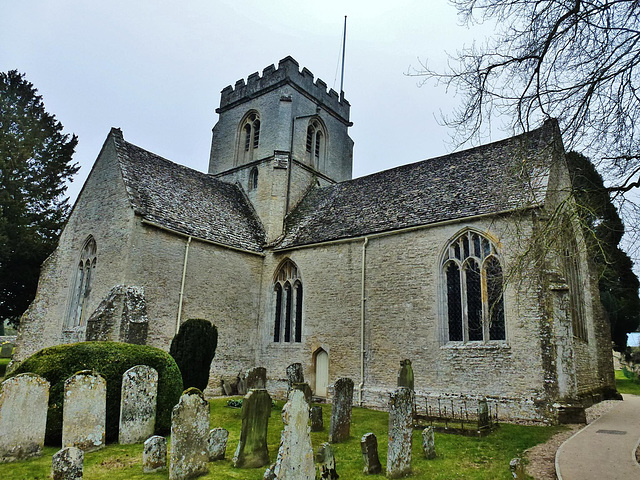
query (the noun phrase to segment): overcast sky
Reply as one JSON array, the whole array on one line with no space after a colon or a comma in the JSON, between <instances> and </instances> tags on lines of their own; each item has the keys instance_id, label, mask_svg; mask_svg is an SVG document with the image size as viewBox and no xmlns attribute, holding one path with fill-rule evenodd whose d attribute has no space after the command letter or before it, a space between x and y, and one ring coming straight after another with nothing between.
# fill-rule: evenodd
<instances>
[{"instance_id":1,"label":"overcast sky","mask_svg":"<svg viewBox=\"0 0 640 480\"><path fill-rule=\"evenodd\" d=\"M75 159L82 167L68 193L75 199L111 127L120 127L127 141L174 161L202 171L207 171L212 127L216 121L221 89L289 55L336 90L340 89L339 66L344 16L348 16L344 89L351 108L353 126L349 132L354 141L354 177L451 152L448 128L438 126L439 110L449 111L456 102L453 94L433 85L417 88L418 79L404 74L422 60L437 68L446 65L446 51L452 53L482 33L459 26L455 9L444 0L379 2L365 1L212 1L113 0L105 1L69 0L3 0L0 15L0 70L18 69L39 90L48 111L55 114L68 132L78 134L79 142Z\"/></svg>"}]
</instances>

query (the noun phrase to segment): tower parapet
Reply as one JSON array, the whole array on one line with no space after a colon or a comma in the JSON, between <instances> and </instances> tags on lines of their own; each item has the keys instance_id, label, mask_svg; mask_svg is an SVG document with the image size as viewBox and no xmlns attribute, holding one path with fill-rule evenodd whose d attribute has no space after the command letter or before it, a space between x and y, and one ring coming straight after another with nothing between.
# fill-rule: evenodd
<instances>
[{"instance_id":1,"label":"tower parapet","mask_svg":"<svg viewBox=\"0 0 640 480\"><path fill-rule=\"evenodd\" d=\"M230 85L224 88L221 93L220 107L216 109L216 113L221 113L276 88L288 83L296 87L305 94L310 96L325 108L330 110L345 122L349 122L350 104L344 97L332 89L327 90L327 84L319 78L314 81L314 75L305 66L300 72L298 62L289 55L278 62L278 69L273 64L263 69L261 77L258 71L248 76L246 83L244 79L237 80L234 88Z\"/></svg>"}]
</instances>

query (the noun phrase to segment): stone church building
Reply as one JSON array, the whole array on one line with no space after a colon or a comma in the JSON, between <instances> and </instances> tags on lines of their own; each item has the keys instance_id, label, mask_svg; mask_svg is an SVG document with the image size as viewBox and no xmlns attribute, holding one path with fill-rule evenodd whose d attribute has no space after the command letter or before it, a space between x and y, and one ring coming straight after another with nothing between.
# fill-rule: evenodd
<instances>
[{"instance_id":1,"label":"stone church building","mask_svg":"<svg viewBox=\"0 0 640 480\"><path fill-rule=\"evenodd\" d=\"M485 396L500 403L500 417L553 421L559 405L591 403L614 391L609 329L599 301L596 279L590 269L584 239L572 213L571 186L557 122L550 120L536 130L498 142L353 179L350 103L289 56L222 91L207 174L181 166L126 141L122 130L112 129L74 206L57 249L43 265L37 296L22 320L16 355L18 361L46 346L90 339L108 339L144 343L167 350L181 322L191 318L207 319L217 326L220 338L211 371L209 393L220 393L220 379L258 365L267 367L270 388L276 395L285 391L285 368L299 361L316 396L329 398L336 379L349 376L356 385L354 401L365 406L385 406L403 358L412 360L417 398L473 399ZM105 321L113 311L127 321Z\"/></svg>"}]
</instances>

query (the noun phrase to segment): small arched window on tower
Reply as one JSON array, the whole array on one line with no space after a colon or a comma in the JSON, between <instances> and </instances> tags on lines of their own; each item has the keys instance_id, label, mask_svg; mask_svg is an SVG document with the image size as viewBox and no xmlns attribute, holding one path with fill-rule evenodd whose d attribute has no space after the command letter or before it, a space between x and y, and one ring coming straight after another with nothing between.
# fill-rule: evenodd
<instances>
[{"instance_id":1,"label":"small arched window on tower","mask_svg":"<svg viewBox=\"0 0 640 480\"><path fill-rule=\"evenodd\" d=\"M306 149L307 161L316 168L320 168L324 161L325 152L326 136L325 130L319 119L315 118L311 120L307 129L306 144Z\"/></svg>"},{"instance_id":2,"label":"small arched window on tower","mask_svg":"<svg viewBox=\"0 0 640 480\"><path fill-rule=\"evenodd\" d=\"M257 112L251 111L242 120L239 131L240 132L237 156L237 164L244 164L252 161L254 156L254 151L259 147L260 129L260 120Z\"/></svg>"},{"instance_id":3,"label":"small arched window on tower","mask_svg":"<svg viewBox=\"0 0 640 480\"><path fill-rule=\"evenodd\" d=\"M85 241L75 273L72 286L70 306L65 324L65 329L71 329L75 327L83 326L86 322L86 318L88 314L87 310L91 292L91 288L95 270L97 257L97 249L95 239L90 235Z\"/></svg>"},{"instance_id":4,"label":"small arched window on tower","mask_svg":"<svg viewBox=\"0 0 640 480\"><path fill-rule=\"evenodd\" d=\"M253 190L257 189L258 183L258 171L257 167L253 167L250 172L249 177L248 187L249 191L253 191Z\"/></svg>"},{"instance_id":5,"label":"small arched window on tower","mask_svg":"<svg viewBox=\"0 0 640 480\"><path fill-rule=\"evenodd\" d=\"M469 230L457 236L448 246L445 252L442 264L442 277L444 285L444 295L446 299L444 303L446 340L450 342L484 342L492 340L506 340L503 292L503 273L497 249L494 243L479 233Z\"/></svg>"},{"instance_id":6,"label":"small arched window on tower","mask_svg":"<svg viewBox=\"0 0 640 480\"><path fill-rule=\"evenodd\" d=\"M273 338L274 342L295 343L300 343L302 340L302 319L303 289L301 279L299 278L297 266L290 260L286 260L280 267L277 272L274 279L274 321Z\"/></svg>"}]
</instances>

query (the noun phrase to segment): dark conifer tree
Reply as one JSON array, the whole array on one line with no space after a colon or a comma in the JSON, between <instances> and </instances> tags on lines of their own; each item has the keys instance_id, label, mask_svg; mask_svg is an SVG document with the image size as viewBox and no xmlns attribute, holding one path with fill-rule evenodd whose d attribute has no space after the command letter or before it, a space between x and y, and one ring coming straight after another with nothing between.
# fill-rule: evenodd
<instances>
[{"instance_id":1,"label":"dark conifer tree","mask_svg":"<svg viewBox=\"0 0 640 480\"><path fill-rule=\"evenodd\" d=\"M35 296L41 265L54 249L69 211L68 199L64 197L67 182L79 170L77 164L71 162L78 137L62 133L63 127L55 116L46 112L42 99L32 84L25 79L23 74L13 70L6 73L0 71L0 320L7 319L15 325Z\"/></svg>"},{"instance_id":2,"label":"dark conifer tree","mask_svg":"<svg viewBox=\"0 0 640 480\"><path fill-rule=\"evenodd\" d=\"M632 269L633 263L627 254L618 247L624 233L624 227L600 175L587 157L575 152L569 152L566 156L574 187L574 194L584 228L591 255L598 267L600 298L610 320L612 339L617 349L623 351L626 347L627 333L635 331L638 327L640 320L640 300L638 296L639 282Z\"/></svg>"},{"instance_id":3,"label":"dark conifer tree","mask_svg":"<svg viewBox=\"0 0 640 480\"><path fill-rule=\"evenodd\" d=\"M217 328L208 321L201 319L189 319L181 325L178 332L172 340L169 353L173 357L181 372L185 389L192 387L204 390L208 384L210 367L216 352L218 336Z\"/></svg>"}]
</instances>

